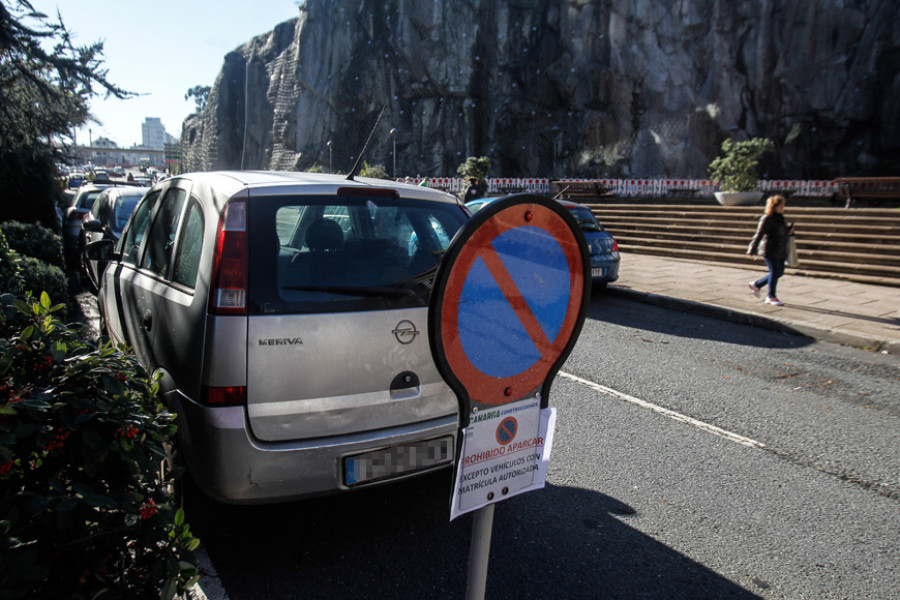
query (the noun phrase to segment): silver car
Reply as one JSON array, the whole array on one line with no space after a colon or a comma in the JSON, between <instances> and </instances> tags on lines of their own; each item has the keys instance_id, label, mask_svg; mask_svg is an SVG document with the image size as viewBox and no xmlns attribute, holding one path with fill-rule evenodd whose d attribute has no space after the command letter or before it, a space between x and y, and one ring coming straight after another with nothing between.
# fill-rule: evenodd
<instances>
[{"instance_id":1,"label":"silver car","mask_svg":"<svg viewBox=\"0 0 900 600\"><path fill-rule=\"evenodd\" d=\"M159 374L160 393L178 417L178 446L195 481L212 497L234 504L272 502L336 492L416 475L449 465L454 457L458 402L436 369L430 353L426 319L432 279L446 245L468 216L456 197L437 190L380 180L317 174L261 172L218 172L181 175L151 187L135 210L118 243L100 241L85 249L91 259L109 261L97 284L101 326L115 342L127 342L150 372Z\"/></svg>"}]
</instances>

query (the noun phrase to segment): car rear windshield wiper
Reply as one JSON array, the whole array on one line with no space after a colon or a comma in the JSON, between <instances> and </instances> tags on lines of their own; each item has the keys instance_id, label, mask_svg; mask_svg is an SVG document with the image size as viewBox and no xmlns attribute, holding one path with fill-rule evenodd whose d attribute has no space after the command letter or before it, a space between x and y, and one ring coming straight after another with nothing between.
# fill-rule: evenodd
<instances>
[{"instance_id":1,"label":"car rear windshield wiper","mask_svg":"<svg viewBox=\"0 0 900 600\"><path fill-rule=\"evenodd\" d=\"M377 296L390 295L397 296L414 295L413 290L384 286L304 286L290 285L281 287L285 290L319 292L343 295L364 296Z\"/></svg>"}]
</instances>

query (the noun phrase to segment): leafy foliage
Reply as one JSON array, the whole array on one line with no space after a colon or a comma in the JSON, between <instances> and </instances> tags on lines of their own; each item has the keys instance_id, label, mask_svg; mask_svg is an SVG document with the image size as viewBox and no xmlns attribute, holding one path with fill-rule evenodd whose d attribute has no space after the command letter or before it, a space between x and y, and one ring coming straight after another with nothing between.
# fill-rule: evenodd
<instances>
[{"instance_id":1,"label":"leafy foliage","mask_svg":"<svg viewBox=\"0 0 900 600\"><path fill-rule=\"evenodd\" d=\"M171 598L191 584L198 573L189 559L199 544L172 498L171 439L175 430L174 417L156 397L156 386L131 353L106 345L92 351L55 316L61 306L52 306L45 292L38 302L29 298L22 300L5 293L0 299L0 598Z\"/></svg>"},{"instance_id":2,"label":"leafy foliage","mask_svg":"<svg viewBox=\"0 0 900 600\"><path fill-rule=\"evenodd\" d=\"M83 125L90 119L88 102L98 88L108 95L123 99L133 95L108 82L102 60L103 43L99 42L86 46L76 46L58 15L55 21L36 11L27 0L0 0L0 198L5 218L29 222L38 221L54 231L60 228L53 209L59 190L55 180L58 143L68 138L73 128Z\"/></svg>"},{"instance_id":3,"label":"leafy foliage","mask_svg":"<svg viewBox=\"0 0 900 600\"><path fill-rule=\"evenodd\" d=\"M119 98L125 98L131 95L106 81L107 70L103 68L102 57L103 44L99 42L83 47L75 46L61 19L52 22L46 15L36 12L28 0L4 0L0 5L0 106L0 138L5 146L29 147L46 146L50 136L61 134L67 136L72 127L84 124L89 119L88 100L94 93L94 86L98 85L107 93Z\"/></svg>"},{"instance_id":4,"label":"leafy foliage","mask_svg":"<svg viewBox=\"0 0 900 600\"><path fill-rule=\"evenodd\" d=\"M766 138L754 138L749 140L736 143L729 139L725 140L721 147L722 155L713 160L710 166L709 175L711 179L719 182L719 186L722 191L735 192L756 191L758 180L756 172L757 166L762 155L775 149L774 143Z\"/></svg>"},{"instance_id":5,"label":"leafy foliage","mask_svg":"<svg viewBox=\"0 0 900 600\"><path fill-rule=\"evenodd\" d=\"M386 166L380 164L372 165L364 161L363 167L360 172L360 176L366 177L384 179L390 179L385 167Z\"/></svg>"},{"instance_id":6,"label":"leafy foliage","mask_svg":"<svg viewBox=\"0 0 900 600\"><path fill-rule=\"evenodd\" d=\"M7 240L1 228L0 230L0 291L4 290L9 293L14 294L21 294L24 286L24 282L22 274L21 259L15 251L10 249Z\"/></svg>"},{"instance_id":7,"label":"leafy foliage","mask_svg":"<svg viewBox=\"0 0 900 600\"><path fill-rule=\"evenodd\" d=\"M49 265L41 260L25 255L21 260L21 264L23 283L22 289L23 293L38 297L43 290L55 302L65 302L68 296L68 285L66 277L62 269L53 265ZM62 317L68 313L65 307L62 311Z\"/></svg>"},{"instance_id":8,"label":"leafy foliage","mask_svg":"<svg viewBox=\"0 0 900 600\"><path fill-rule=\"evenodd\" d=\"M211 89L211 86L203 86L197 85L187 91L184 98L186 100L193 98L198 114L206 107Z\"/></svg>"},{"instance_id":9,"label":"leafy foliage","mask_svg":"<svg viewBox=\"0 0 900 600\"><path fill-rule=\"evenodd\" d=\"M465 178L474 177L480 180L485 179L491 172L492 167L490 158L485 156L480 157L468 157L457 169L457 173Z\"/></svg>"},{"instance_id":10,"label":"leafy foliage","mask_svg":"<svg viewBox=\"0 0 900 600\"><path fill-rule=\"evenodd\" d=\"M16 251L20 254L36 258L50 265L64 268L65 264L60 236L48 229L38 224L13 221L6 221L0 225L7 238L7 242L10 248Z\"/></svg>"}]
</instances>

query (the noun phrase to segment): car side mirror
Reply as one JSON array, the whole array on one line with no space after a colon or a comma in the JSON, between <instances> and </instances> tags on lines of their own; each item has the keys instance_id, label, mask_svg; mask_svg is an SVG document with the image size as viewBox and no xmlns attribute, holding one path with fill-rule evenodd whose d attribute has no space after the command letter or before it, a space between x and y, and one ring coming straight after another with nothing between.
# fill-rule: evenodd
<instances>
[{"instance_id":1,"label":"car side mirror","mask_svg":"<svg viewBox=\"0 0 900 600\"><path fill-rule=\"evenodd\" d=\"M115 260L119 258L115 250L115 241L107 239L102 239L87 244L84 249L84 256L88 259L94 261L100 261L107 262ZM92 221L98 223L100 221Z\"/></svg>"},{"instance_id":2,"label":"car side mirror","mask_svg":"<svg viewBox=\"0 0 900 600\"><path fill-rule=\"evenodd\" d=\"M103 224L99 220L95 219L91 219L83 222L83 228L88 231L102 233L103 231Z\"/></svg>"}]
</instances>

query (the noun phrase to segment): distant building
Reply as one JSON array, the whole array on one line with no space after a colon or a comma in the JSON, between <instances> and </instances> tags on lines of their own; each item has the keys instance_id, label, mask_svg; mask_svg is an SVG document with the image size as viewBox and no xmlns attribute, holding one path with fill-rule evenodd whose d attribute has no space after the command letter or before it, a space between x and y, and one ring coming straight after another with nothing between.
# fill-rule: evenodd
<instances>
[{"instance_id":1,"label":"distant building","mask_svg":"<svg viewBox=\"0 0 900 600\"><path fill-rule=\"evenodd\" d=\"M101 165L116 164L117 144L108 138L104 137L100 137L94 141L89 157L91 163Z\"/></svg>"},{"instance_id":2,"label":"distant building","mask_svg":"<svg viewBox=\"0 0 900 600\"><path fill-rule=\"evenodd\" d=\"M147 117L142 125L142 147L157 150L163 150L167 141L167 135L160 118Z\"/></svg>"}]
</instances>

